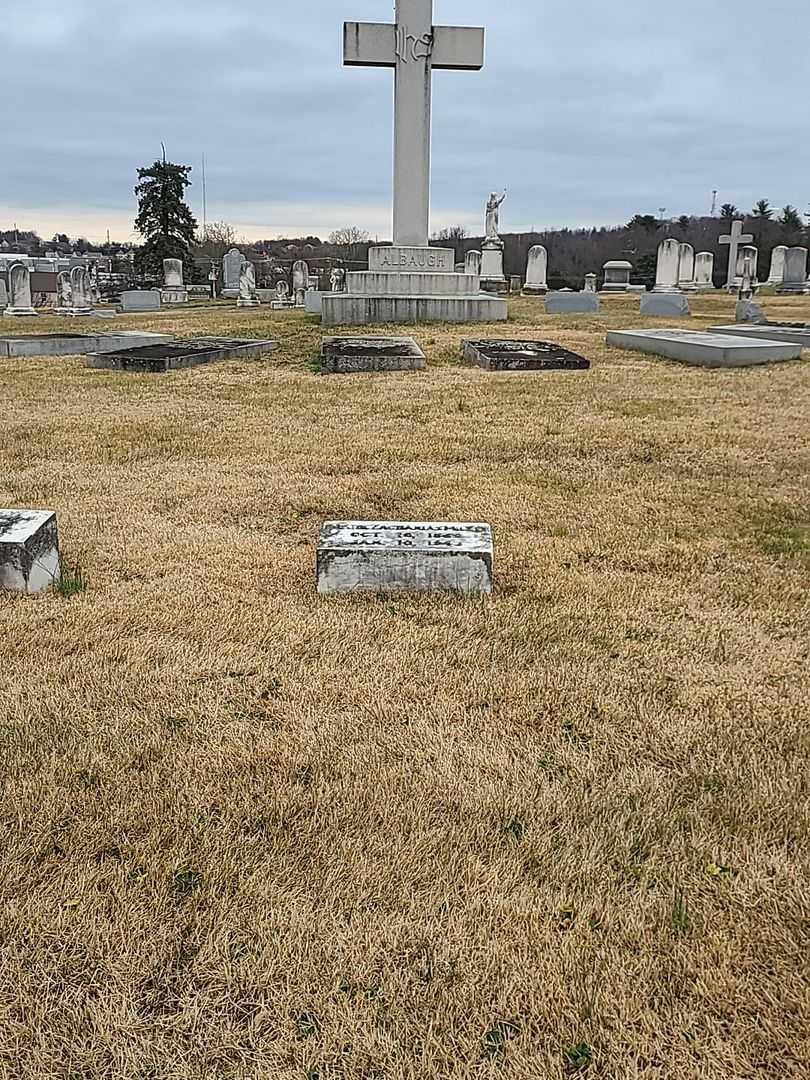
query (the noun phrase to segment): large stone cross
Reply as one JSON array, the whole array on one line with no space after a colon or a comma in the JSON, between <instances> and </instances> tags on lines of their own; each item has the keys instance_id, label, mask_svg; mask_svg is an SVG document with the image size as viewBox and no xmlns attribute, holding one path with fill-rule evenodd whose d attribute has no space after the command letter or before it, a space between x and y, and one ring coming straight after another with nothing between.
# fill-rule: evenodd
<instances>
[{"instance_id":1,"label":"large stone cross","mask_svg":"<svg viewBox=\"0 0 810 1080\"><path fill-rule=\"evenodd\" d=\"M429 225L432 69L481 70L484 62L484 28L433 26L433 0L396 0L396 24L348 22L344 24L344 64L354 66L390 67L395 69L394 196L393 241L396 246L427 246Z\"/></svg>"},{"instance_id":2,"label":"large stone cross","mask_svg":"<svg viewBox=\"0 0 810 1080\"><path fill-rule=\"evenodd\" d=\"M732 226L730 235L719 237L720 245L730 245L727 287L735 284L739 246L754 242L754 236L750 234L743 234L743 221L735 220Z\"/></svg>"}]
</instances>

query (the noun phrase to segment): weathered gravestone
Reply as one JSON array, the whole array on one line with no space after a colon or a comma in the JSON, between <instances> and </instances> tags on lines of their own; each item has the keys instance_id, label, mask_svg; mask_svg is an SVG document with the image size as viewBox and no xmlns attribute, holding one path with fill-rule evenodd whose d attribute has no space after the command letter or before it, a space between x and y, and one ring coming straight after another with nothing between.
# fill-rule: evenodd
<instances>
[{"instance_id":1,"label":"weathered gravestone","mask_svg":"<svg viewBox=\"0 0 810 1080\"><path fill-rule=\"evenodd\" d=\"M307 263L303 260L299 260L294 263L292 273L294 306L298 308L305 307L305 295L309 285L309 269Z\"/></svg>"},{"instance_id":2,"label":"weathered gravestone","mask_svg":"<svg viewBox=\"0 0 810 1080\"><path fill-rule=\"evenodd\" d=\"M239 296L241 268L246 258L237 248L232 248L223 258L223 297L234 299Z\"/></svg>"},{"instance_id":3,"label":"weathered gravestone","mask_svg":"<svg viewBox=\"0 0 810 1080\"><path fill-rule=\"evenodd\" d=\"M237 307L256 307L260 305L260 301L257 294L255 267L251 262L245 260L240 272L239 297L237 303Z\"/></svg>"},{"instance_id":4,"label":"weathered gravestone","mask_svg":"<svg viewBox=\"0 0 810 1080\"><path fill-rule=\"evenodd\" d=\"M529 295L545 295L548 290L547 278L548 264L548 258L547 249L542 245L535 245L529 250L527 262L526 279L523 292Z\"/></svg>"},{"instance_id":5,"label":"weathered gravestone","mask_svg":"<svg viewBox=\"0 0 810 1080\"><path fill-rule=\"evenodd\" d=\"M670 294L679 292L680 250L680 246L677 240L669 237L660 243L657 254L656 281L653 292L657 294Z\"/></svg>"},{"instance_id":6,"label":"weathered gravestone","mask_svg":"<svg viewBox=\"0 0 810 1080\"><path fill-rule=\"evenodd\" d=\"M4 311L4 315L14 317L28 317L38 315L32 305L32 299L30 275L30 270L25 264L15 263L10 268L8 273L9 285L9 302Z\"/></svg>"},{"instance_id":7,"label":"weathered gravestone","mask_svg":"<svg viewBox=\"0 0 810 1080\"><path fill-rule=\"evenodd\" d=\"M56 514L51 511L15 509L0 509L0 592L7 591L32 594L42 592L56 583L60 577L59 545Z\"/></svg>"},{"instance_id":8,"label":"weathered gravestone","mask_svg":"<svg viewBox=\"0 0 810 1080\"><path fill-rule=\"evenodd\" d=\"M475 250L470 250L465 257L465 274L478 276L480 279L482 262L482 252Z\"/></svg>"},{"instance_id":9,"label":"weathered gravestone","mask_svg":"<svg viewBox=\"0 0 810 1080\"><path fill-rule=\"evenodd\" d=\"M60 310L60 314L72 317L88 317L93 315L93 310L90 301L88 271L84 266L75 266L70 273L70 290L71 294L70 307Z\"/></svg>"},{"instance_id":10,"label":"weathered gravestone","mask_svg":"<svg viewBox=\"0 0 810 1080\"><path fill-rule=\"evenodd\" d=\"M783 294L803 294L807 292L807 271L808 249L804 247L792 247L785 252L783 280L777 291Z\"/></svg>"},{"instance_id":11,"label":"weathered gravestone","mask_svg":"<svg viewBox=\"0 0 810 1080\"><path fill-rule=\"evenodd\" d=\"M491 592L493 581L493 545L491 527L485 523L329 521L323 525L317 552L317 589L319 593L386 592L406 593L451 592L470 594Z\"/></svg>"},{"instance_id":12,"label":"weathered gravestone","mask_svg":"<svg viewBox=\"0 0 810 1080\"><path fill-rule=\"evenodd\" d=\"M781 245L774 248L772 252L770 274L766 285L773 287L778 287L783 283L784 277L786 255L788 251L788 246Z\"/></svg>"},{"instance_id":13,"label":"weathered gravestone","mask_svg":"<svg viewBox=\"0 0 810 1080\"><path fill-rule=\"evenodd\" d=\"M714 290L714 283L713 279L715 258L713 253L709 252L699 252L695 258L695 290L701 292Z\"/></svg>"},{"instance_id":14,"label":"weathered gravestone","mask_svg":"<svg viewBox=\"0 0 810 1080\"><path fill-rule=\"evenodd\" d=\"M690 291L694 290L695 284L695 254L693 246L687 243L681 243L679 246L679 259L678 282L679 288L686 291Z\"/></svg>"},{"instance_id":15,"label":"weathered gravestone","mask_svg":"<svg viewBox=\"0 0 810 1080\"><path fill-rule=\"evenodd\" d=\"M182 259L163 259L164 273L164 286L161 290L162 304L179 304L188 302L188 290L184 287L183 264Z\"/></svg>"},{"instance_id":16,"label":"weathered gravestone","mask_svg":"<svg viewBox=\"0 0 810 1080\"><path fill-rule=\"evenodd\" d=\"M753 235L743 233L743 221L734 221L731 228L730 234L719 237L719 244L729 246L729 258L727 280L727 288L732 291L738 289L740 282L737 273L740 245L752 243L754 239Z\"/></svg>"},{"instance_id":17,"label":"weathered gravestone","mask_svg":"<svg viewBox=\"0 0 810 1080\"><path fill-rule=\"evenodd\" d=\"M607 294L618 293L624 293L630 291L630 276L633 268L630 262L622 260L611 260L603 265L604 279L602 292Z\"/></svg>"}]
</instances>

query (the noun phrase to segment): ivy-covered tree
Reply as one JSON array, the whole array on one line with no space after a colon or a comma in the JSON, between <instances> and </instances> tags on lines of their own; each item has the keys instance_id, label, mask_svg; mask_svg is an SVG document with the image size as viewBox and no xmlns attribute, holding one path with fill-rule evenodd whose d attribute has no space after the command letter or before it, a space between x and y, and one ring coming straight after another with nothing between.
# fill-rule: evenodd
<instances>
[{"instance_id":1,"label":"ivy-covered tree","mask_svg":"<svg viewBox=\"0 0 810 1080\"><path fill-rule=\"evenodd\" d=\"M136 268L143 274L162 281L164 258L183 259L185 279L188 283L193 280L194 264L189 250L197 229L197 223L185 199L185 191L190 185L189 175L192 167L168 162L164 159L155 161L151 167L138 169L138 183L135 189L139 210L134 227L146 239L136 256Z\"/></svg>"}]
</instances>

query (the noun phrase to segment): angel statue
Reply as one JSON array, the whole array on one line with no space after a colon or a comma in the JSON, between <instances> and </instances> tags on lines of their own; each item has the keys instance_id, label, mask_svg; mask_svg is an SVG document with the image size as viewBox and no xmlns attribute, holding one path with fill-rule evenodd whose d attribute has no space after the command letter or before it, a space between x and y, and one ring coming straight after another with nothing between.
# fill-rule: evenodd
<instances>
[{"instance_id":1,"label":"angel statue","mask_svg":"<svg viewBox=\"0 0 810 1080\"><path fill-rule=\"evenodd\" d=\"M499 239L499 209L505 199L507 194L505 189L503 195L499 198L496 192L491 193L487 204L486 217L486 238L495 240Z\"/></svg>"}]
</instances>

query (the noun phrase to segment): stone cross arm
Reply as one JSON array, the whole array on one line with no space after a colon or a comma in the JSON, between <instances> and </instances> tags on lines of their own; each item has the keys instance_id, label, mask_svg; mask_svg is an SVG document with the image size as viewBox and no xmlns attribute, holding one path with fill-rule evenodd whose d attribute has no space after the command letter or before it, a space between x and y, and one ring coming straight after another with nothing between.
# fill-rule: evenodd
<instances>
[{"instance_id":1,"label":"stone cross arm","mask_svg":"<svg viewBox=\"0 0 810 1080\"><path fill-rule=\"evenodd\" d=\"M450 70L480 70L484 64L484 28L433 26L433 41L421 39L414 43L409 43L408 47L414 49L413 59L429 59L431 68ZM401 55L401 42L396 24L347 22L344 25L344 65L396 68L398 59L405 59L405 55ZM420 50L425 52L420 58Z\"/></svg>"}]
</instances>

